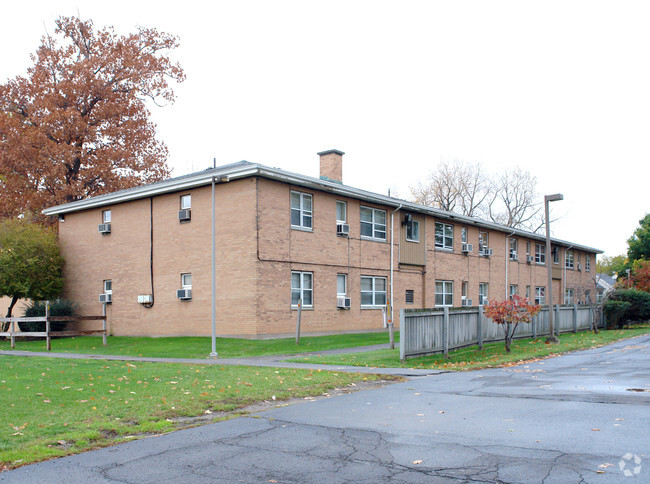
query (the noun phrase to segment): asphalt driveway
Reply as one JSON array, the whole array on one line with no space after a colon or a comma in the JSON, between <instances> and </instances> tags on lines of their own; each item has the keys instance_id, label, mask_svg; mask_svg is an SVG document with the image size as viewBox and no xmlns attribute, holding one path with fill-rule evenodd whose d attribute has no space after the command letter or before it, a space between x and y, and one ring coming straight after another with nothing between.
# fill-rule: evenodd
<instances>
[{"instance_id":1,"label":"asphalt driveway","mask_svg":"<svg viewBox=\"0 0 650 484\"><path fill-rule=\"evenodd\" d=\"M104 483L127 482L256 482L300 483L317 482L532 482L625 482L650 482L650 336L643 336L604 347L508 368L415 377L405 383L271 410L251 416L145 439L25 467L0 474L0 482L84 482Z\"/></svg>"}]
</instances>

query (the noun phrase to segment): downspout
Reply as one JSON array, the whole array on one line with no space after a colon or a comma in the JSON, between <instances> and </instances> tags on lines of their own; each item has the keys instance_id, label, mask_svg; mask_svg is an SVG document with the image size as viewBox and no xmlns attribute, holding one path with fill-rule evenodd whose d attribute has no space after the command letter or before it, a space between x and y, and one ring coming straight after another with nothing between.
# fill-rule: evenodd
<instances>
[{"instance_id":1,"label":"downspout","mask_svg":"<svg viewBox=\"0 0 650 484\"><path fill-rule=\"evenodd\" d=\"M210 354L210 358L217 358L218 356L216 349L216 253L216 242L215 201L215 177L212 175L211 182L211 225L211 282L212 286L211 293L211 315L212 337L212 350ZM216 165L216 157L213 164Z\"/></svg>"},{"instance_id":2,"label":"downspout","mask_svg":"<svg viewBox=\"0 0 650 484\"><path fill-rule=\"evenodd\" d=\"M506 247L505 270L505 300L509 300L509 290L508 277L509 257L510 257L509 250L510 252L509 244L509 240L516 232L517 231L513 231L511 234L506 237Z\"/></svg>"},{"instance_id":3,"label":"downspout","mask_svg":"<svg viewBox=\"0 0 650 484\"><path fill-rule=\"evenodd\" d=\"M393 288L394 276L394 214L400 210L404 206L401 203L391 214L391 236L390 259L390 315L389 313L390 320L389 325L393 325L393 316L394 298L393 300L394 292Z\"/></svg>"}]
</instances>

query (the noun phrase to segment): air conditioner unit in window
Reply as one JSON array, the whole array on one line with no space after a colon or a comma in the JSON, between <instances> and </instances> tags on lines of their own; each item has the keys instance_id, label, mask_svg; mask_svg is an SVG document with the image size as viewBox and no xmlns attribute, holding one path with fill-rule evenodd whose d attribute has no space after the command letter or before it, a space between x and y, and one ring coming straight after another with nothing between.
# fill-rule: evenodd
<instances>
[{"instance_id":1,"label":"air conditioner unit in window","mask_svg":"<svg viewBox=\"0 0 650 484\"><path fill-rule=\"evenodd\" d=\"M111 232L111 224L109 223L105 223L107 224L99 224L98 229L100 234L110 234Z\"/></svg>"},{"instance_id":2,"label":"air conditioner unit in window","mask_svg":"<svg viewBox=\"0 0 650 484\"><path fill-rule=\"evenodd\" d=\"M350 232L350 228L348 224L337 224L337 235L346 236L348 236Z\"/></svg>"},{"instance_id":3,"label":"air conditioner unit in window","mask_svg":"<svg viewBox=\"0 0 650 484\"><path fill-rule=\"evenodd\" d=\"M514 261L517 261L518 259L518 255L516 251L511 251L510 254L510 259Z\"/></svg>"},{"instance_id":4,"label":"air conditioner unit in window","mask_svg":"<svg viewBox=\"0 0 650 484\"><path fill-rule=\"evenodd\" d=\"M462 306L472 306L472 300L470 299L463 299L462 302Z\"/></svg>"},{"instance_id":5,"label":"air conditioner unit in window","mask_svg":"<svg viewBox=\"0 0 650 484\"><path fill-rule=\"evenodd\" d=\"M187 221L191 220L191 210L189 209L181 209L183 210L179 210L178 217L180 222L181 221Z\"/></svg>"},{"instance_id":6,"label":"air conditioner unit in window","mask_svg":"<svg viewBox=\"0 0 650 484\"><path fill-rule=\"evenodd\" d=\"M463 243L461 248L463 253L471 253L473 250L473 244Z\"/></svg>"},{"instance_id":7,"label":"air conditioner unit in window","mask_svg":"<svg viewBox=\"0 0 650 484\"><path fill-rule=\"evenodd\" d=\"M337 296L337 308L348 309L350 309L351 305L351 299L347 297L343 296Z\"/></svg>"},{"instance_id":8,"label":"air conditioner unit in window","mask_svg":"<svg viewBox=\"0 0 650 484\"><path fill-rule=\"evenodd\" d=\"M484 247L481 253L481 255L486 257L494 255L493 254L493 249L488 248Z\"/></svg>"},{"instance_id":9,"label":"air conditioner unit in window","mask_svg":"<svg viewBox=\"0 0 650 484\"><path fill-rule=\"evenodd\" d=\"M535 259L534 260L534 256L527 255L526 260L527 263L530 264L534 263Z\"/></svg>"},{"instance_id":10,"label":"air conditioner unit in window","mask_svg":"<svg viewBox=\"0 0 650 484\"><path fill-rule=\"evenodd\" d=\"M190 289L181 289L177 290L177 298L181 300L191 300L192 298L192 290Z\"/></svg>"},{"instance_id":11,"label":"air conditioner unit in window","mask_svg":"<svg viewBox=\"0 0 650 484\"><path fill-rule=\"evenodd\" d=\"M101 303L108 304L112 302L112 294L105 293L99 295L99 302Z\"/></svg>"}]
</instances>

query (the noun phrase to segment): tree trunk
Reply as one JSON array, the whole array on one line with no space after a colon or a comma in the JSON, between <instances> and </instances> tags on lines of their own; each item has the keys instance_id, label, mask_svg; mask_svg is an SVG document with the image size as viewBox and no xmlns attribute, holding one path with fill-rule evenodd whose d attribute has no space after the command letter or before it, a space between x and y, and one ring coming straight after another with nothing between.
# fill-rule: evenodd
<instances>
[{"instance_id":1,"label":"tree trunk","mask_svg":"<svg viewBox=\"0 0 650 484\"><path fill-rule=\"evenodd\" d=\"M505 345L506 353L510 353L510 344L511 340L510 333L510 326L509 322L506 326L505 337Z\"/></svg>"},{"instance_id":2,"label":"tree trunk","mask_svg":"<svg viewBox=\"0 0 650 484\"><path fill-rule=\"evenodd\" d=\"M11 318L12 316L12 311L19 298L17 296L13 296L10 304L7 311L6 318ZM2 332L4 332L8 331L10 323L6 322L2 324Z\"/></svg>"}]
</instances>

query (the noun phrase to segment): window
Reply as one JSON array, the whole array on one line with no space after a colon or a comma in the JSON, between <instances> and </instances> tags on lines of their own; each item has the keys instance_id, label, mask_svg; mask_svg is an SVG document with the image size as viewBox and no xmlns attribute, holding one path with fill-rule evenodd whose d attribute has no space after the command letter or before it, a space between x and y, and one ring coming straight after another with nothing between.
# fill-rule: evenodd
<instances>
[{"instance_id":1,"label":"window","mask_svg":"<svg viewBox=\"0 0 650 484\"><path fill-rule=\"evenodd\" d=\"M467 299L468 291L468 282L466 281L462 281L461 286L461 300L465 300Z\"/></svg>"},{"instance_id":2,"label":"window","mask_svg":"<svg viewBox=\"0 0 650 484\"><path fill-rule=\"evenodd\" d=\"M361 236L375 239L386 240L386 213L384 210L374 209L366 207L361 207L360 215L361 223Z\"/></svg>"},{"instance_id":3,"label":"window","mask_svg":"<svg viewBox=\"0 0 650 484\"><path fill-rule=\"evenodd\" d=\"M479 305L484 305L488 303L488 283L479 283Z\"/></svg>"},{"instance_id":4,"label":"window","mask_svg":"<svg viewBox=\"0 0 650 484\"><path fill-rule=\"evenodd\" d=\"M515 238L510 238L509 243L509 254L510 260L514 260L514 261L518 260L518 240Z\"/></svg>"},{"instance_id":5,"label":"window","mask_svg":"<svg viewBox=\"0 0 650 484\"><path fill-rule=\"evenodd\" d=\"M545 305L545 287L535 287L535 303L541 305Z\"/></svg>"},{"instance_id":6,"label":"window","mask_svg":"<svg viewBox=\"0 0 650 484\"><path fill-rule=\"evenodd\" d=\"M565 288L564 303L567 304L574 304L574 290L572 289L567 288L566 290Z\"/></svg>"},{"instance_id":7,"label":"window","mask_svg":"<svg viewBox=\"0 0 650 484\"><path fill-rule=\"evenodd\" d=\"M312 230L312 195L304 193L292 191L291 194L291 224L292 228L296 228L308 230Z\"/></svg>"},{"instance_id":8,"label":"window","mask_svg":"<svg viewBox=\"0 0 650 484\"><path fill-rule=\"evenodd\" d=\"M186 195L182 195L180 198L180 209L182 210L186 210L191 209L191 196L192 195L188 194Z\"/></svg>"},{"instance_id":9,"label":"window","mask_svg":"<svg viewBox=\"0 0 650 484\"><path fill-rule=\"evenodd\" d=\"M528 301L530 301L530 297L531 291L530 292L531 286L527 285L526 287L526 291L525 296Z\"/></svg>"},{"instance_id":10,"label":"window","mask_svg":"<svg viewBox=\"0 0 650 484\"><path fill-rule=\"evenodd\" d=\"M385 306L387 301L386 292L387 283L385 277L361 276L361 306L366 308L373 307L378 307Z\"/></svg>"},{"instance_id":11,"label":"window","mask_svg":"<svg viewBox=\"0 0 650 484\"><path fill-rule=\"evenodd\" d=\"M305 272L291 271L291 303L292 307L297 307L301 298L302 300L302 307L306 308L309 307L313 307L313 273L309 272Z\"/></svg>"},{"instance_id":12,"label":"window","mask_svg":"<svg viewBox=\"0 0 650 484\"><path fill-rule=\"evenodd\" d=\"M526 244L526 254L529 255L530 255L530 241L527 241Z\"/></svg>"},{"instance_id":13,"label":"window","mask_svg":"<svg viewBox=\"0 0 650 484\"><path fill-rule=\"evenodd\" d=\"M347 220L347 206L346 202L342 201L337 201L336 204L336 212L337 224L345 224Z\"/></svg>"},{"instance_id":14,"label":"window","mask_svg":"<svg viewBox=\"0 0 650 484\"><path fill-rule=\"evenodd\" d=\"M559 248L557 247L552 247L553 263L555 264L559 264Z\"/></svg>"},{"instance_id":15,"label":"window","mask_svg":"<svg viewBox=\"0 0 650 484\"><path fill-rule=\"evenodd\" d=\"M104 294L112 294L112 280L104 280L103 283L103 290Z\"/></svg>"},{"instance_id":16,"label":"window","mask_svg":"<svg viewBox=\"0 0 650 484\"><path fill-rule=\"evenodd\" d=\"M468 239L468 231L467 227L462 227L461 232L461 242L463 243L467 243Z\"/></svg>"},{"instance_id":17,"label":"window","mask_svg":"<svg viewBox=\"0 0 650 484\"><path fill-rule=\"evenodd\" d=\"M514 298L512 297L518 294L518 285L510 285L509 290L509 295L510 299Z\"/></svg>"},{"instance_id":18,"label":"window","mask_svg":"<svg viewBox=\"0 0 650 484\"><path fill-rule=\"evenodd\" d=\"M573 269L574 267L574 252L570 250L566 250L568 251L565 251L565 267L568 269Z\"/></svg>"},{"instance_id":19,"label":"window","mask_svg":"<svg viewBox=\"0 0 650 484\"><path fill-rule=\"evenodd\" d=\"M453 281L435 281L435 306L453 306Z\"/></svg>"},{"instance_id":20,"label":"window","mask_svg":"<svg viewBox=\"0 0 650 484\"><path fill-rule=\"evenodd\" d=\"M414 302L414 290L409 290L407 289L405 293L405 303L409 304L413 304Z\"/></svg>"},{"instance_id":21,"label":"window","mask_svg":"<svg viewBox=\"0 0 650 484\"><path fill-rule=\"evenodd\" d=\"M419 222L411 219L406 226L406 240L413 242L419 242Z\"/></svg>"},{"instance_id":22,"label":"window","mask_svg":"<svg viewBox=\"0 0 650 484\"><path fill-rule=\"evenodd\" d=\"M184 289L192 289L192 277L191 273L184 273L182 274L181 275L181 288Z\"/></svg>"},{"instance_id":23,"label":"window","mask_svg":"<svg viewBox=\"0 0 650 484\"><path fill-rule=\"evenodd\" d=\"M111 210L104 210L102 213L102 220L104 224L105 224L111 223Z\"/></svg>"},{"instance_id":24,"label":"window","mask_svg":"<svg viewBox=\"0 0 650 484\"><path fill-rule=\"evenodd\" d=\"M346 296L347 294L347 274L337 274L337 296Z\"/></svg>"},{"instance_id":25,"label":"window","mask_svg":"<svg viewBox=\"0 0 650 484\"><path fill-rule=\"evenodd\" d=\"M480 232L479 233L479 254L483 254L484 250L489 248L488 242L489 244L488 233L486 232L482 231Z\"/></svg>"},{"instance_id":26,"label":"window","mask_svg":"<svg viewBox=\"0 0 650 484\"><path fill-rule=\"evenodd\" d=\"M585 270L586 272L590 272L590 271L591 258L589 254L585 255Z\"/></svg>"},{"instance_id":27,"label":"window","mask_svg":"<svg viewBox=\"0 0 650 484\"><path fill-rule=\"evenodd\" d=\"M435 222L435 247L447 250L453 250L453 225L443 223L439 222Z\"/></svg>"},{"instance_id":28,"label":"window","mask_svg":"<svg viewBox=\"0 0 650 484\"><path fill-rule=\"evenodd\" d=\"M540 264L545 264L545 251L546 247L544 245L536 243L535 246L535 263Z\"/></svg>"}]
</instances>

